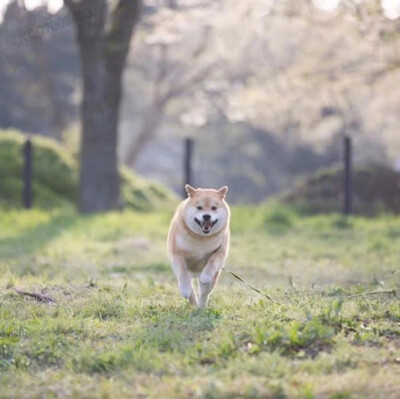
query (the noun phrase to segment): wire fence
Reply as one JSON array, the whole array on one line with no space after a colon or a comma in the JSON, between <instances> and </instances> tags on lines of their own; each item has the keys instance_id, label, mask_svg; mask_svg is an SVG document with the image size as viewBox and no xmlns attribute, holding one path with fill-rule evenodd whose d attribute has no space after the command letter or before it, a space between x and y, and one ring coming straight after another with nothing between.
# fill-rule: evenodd
<instances>
[{"instance_id":1,"label":"wire fence","mask_svg":"<svg viewBox=\"0 0 400 399\"><path fill-rule=\"evenodd\" d=\"M246 191L248 184L247 172L255 180L263 178L261 169L257 171L257 161L250 166L246 159L260 155L265 148L255 143L249 146L247 142L242 144L248 146L244 154L239 155L228 149L222 153L212 140L185 138L182 144L181 181L180 185L182 196L187 197L184 189L185 183L198 187L209 187L212 180L214 186L218 187L226 184L227 174L236 187L242 187ZM353 211L354 188L353 173L354 163L368 162L369 158L355 146L356 140L349 136L343 136L328 160L331 164L339 165L343 172L342 187L343 197L339 198L342 202L340 207L344 215L350 215ZM34 205L33 190L34 169L33 160L34 144L31 138L27 138L22 148L23 164L22 176L23 182L23 190L22 194L23 204L26 209L30 209ZM279 187L279 176L276 182L272 181L271 188L276 187L282 191L283 186ZM277 151L277 158L282 155ZM308 175L317 171L313 169ZM360 158L360 152L365 156ZM224 147L228 143L222 143ZM265 162L269 161L265 156Z\"/></svg>"}]
</instances>

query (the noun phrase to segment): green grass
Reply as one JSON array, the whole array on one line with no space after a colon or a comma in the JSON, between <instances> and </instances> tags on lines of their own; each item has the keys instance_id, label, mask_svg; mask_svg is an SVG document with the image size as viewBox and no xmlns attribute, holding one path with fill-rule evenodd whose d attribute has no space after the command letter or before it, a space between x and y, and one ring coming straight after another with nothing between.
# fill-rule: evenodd
<instances>
[{"instance_id":1,"label":"green grass","mask_svg":"<svg viewBox=\"0 0 400 399\"><path fill-rule=\"evenodd\" d=\"M400 394L400 270L400 219L392 217L343 219L340 215L302 217L276 206L234 207L232 218L232 248L227 266L275 298L281 304L274 304L253 292L227 274L223 275L206 311L192 310L179 295L175 280L166 259L166 236L172 212L144 213L127 212L80 217L67 209L0 212L0 398L277 398L397 398ZM42 303L18 293L16 289L42 293L54 299L55 303ZM398 294L369 295L346 298L351 294L394 289Z\"/></svg>"}]
</instances>

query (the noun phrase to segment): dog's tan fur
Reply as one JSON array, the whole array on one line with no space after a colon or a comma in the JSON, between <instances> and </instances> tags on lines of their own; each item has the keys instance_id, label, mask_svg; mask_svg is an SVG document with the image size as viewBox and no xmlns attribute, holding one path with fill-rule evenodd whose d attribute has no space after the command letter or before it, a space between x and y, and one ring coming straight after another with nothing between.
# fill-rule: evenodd
<instances>
[{"instance_id":1,"label":"dog's tan fur","mask_svg":"<svg viewBox=\"0 0 400 399\"><path fill-rule=\"evenodd\" d=\"M229 230L230 212L229 207L225 200L225 195L229 188L225 186L218 190L210 189L195 189L187 184L185 188L188 194L188 198L181 202L176 211L171 223L168 238L168 252L172 268L178 280L179 289L182 296L188 299L191 304L200 308L206 307L211 293L217 283L219 275L228 254L230 234ZM200 293L199 299L193 286L193 279L199 277Z\"/></svg>"}]
</instances>

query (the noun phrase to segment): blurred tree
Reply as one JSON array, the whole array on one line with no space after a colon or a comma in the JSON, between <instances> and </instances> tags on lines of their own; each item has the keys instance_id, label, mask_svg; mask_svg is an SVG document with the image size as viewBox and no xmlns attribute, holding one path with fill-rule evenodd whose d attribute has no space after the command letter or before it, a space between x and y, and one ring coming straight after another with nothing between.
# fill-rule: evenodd
<instances>
[{"instance_id":1,"label":"blurred tree","mask_svg":"<svg viewBox=\"0 0 400 399\"><path fill-rule=\"evenodd\" d=\"M82 139L80 161L79 207L82 213L99 212L117 208L119 203L120 187L117 159L117 133L119 109L122 92L121 83L126 57L128 53L133 30L139 19L142 7L142 0L118 0L111 2L104 0L63 0L73 15L77 31L77 41L79 46L83 80L83 95L81 112L82 118Z\"/></svg>"},{"instance_id":2,"label":"blurred tree","mask_svg":"<svg viewBox=\"0 0 400 399\"><path fill-rule=\"evenodd\" d=\"M36 40L34 39L29 42L32 47L32 53L35 65L40 72L40 78L37 80L40 88L40 95L47 100L46 103L46 108L49 115L50 125L50 129L52 132L52 136L61 141L63 130L66 126L65 116L56 92L54 80L54 76L51 75L49 64L49 60L43 40ZM28 32L35 32L38 22L35 12L27 10L26 2L25 0L21 0L21 4L26 12L27 26Z\"/></svg>"},{"instance_id":3,"label":"blurred tree","mask_svg":"<svg viewBox=\"0 0 400 399\"><path fill-rule=\"evenodd\" d=\"M399 22L388 20L374 4L374 0L359 2L359 14L353 12L350 2L344 2L334 11L324 12L315 8L311 1L287 2L252 0L234 3L226 0L216 0L192 15L186 5L197 1L178 1L178 13L169 13L169 18L161 19L155 24L156 30L174 34L184 27L184 35L192 41L179 40L180 54L173 50L174 44L168 44L167 59L172 71L186 55L186 71L191 71L200 66L204 59L217 59L223 61L195 85L188 88L163 110L164 120L160 130L164 134L142 153L134 167L142 173L169 181L177 187L181 184L178 166L173 169L177 157L181 156L172 140L182 133L197 136L196 152L198 163L201 184L220 184L229 181L233 189L231 194L239 192L242 200L254 200L289 187L299 175L305 175L339 160L341 152L339 136L345 133L355 137L357 162L388 162L400 141L394 121L399 120L394 105L400 103L398 91L393 83L397 78L399 70L395 69L399 53L396 49L396 34ZM202 34L194 28L200 26L201 14L207 19L213 33L201 60L190 61L191 44ZM151 67L155 69L161 57L161 50L158 56L136 58L130 76L140 60L146 59L146 76L139 70L144 95L139 98L147 105L151 103L148 94L155 80L147 77ZM145 48L145 54L150 53L151 47L144 46L154 35L147 17L134 45L139 49ZM170 79L166 78L159 84L163 89L170 84ZM271 148L281 148L280 155L275 157ZM167 29L171 20L175 20L174 29ZM171 35L163 34L160 39L171 40ZM243 136L234 134L235 129L242 131ZM241 158L236 169L232 163ZM126 133L132 134L132 123ZM247 189L241 192L245 180Z\"/></svg>"},{"instance_id":4,"label":"blurred tree","mask_svg":"<svg viewBox=\"0 0 400 399\"><path fill-rule=\"evenodd\" d=\"M272 0L249 0L238 2L227 0L147 0L133 43L132 57L128 60L123 85L128 101L124 101L119 132L119 161L126 162L132 153L131 162L137 171L180 189L181 136L198 136L195 152L202 184L224 184L227 180L232 186L231 195L238 194L240 200L256 200L289 187L299 176L339 160L341 148L338 137L344 133L354 136L356 162L394 162L400 153L399 116L400 92L394 83L400 78L399 20L385 18L379 0L342 0L328 11L315 7L317 3L332 3L327 0L280 1ZM12 46L7 40L16 33L29 31L25 15L19 13L21 7L16 7L15 16L7 12L0 27L0 126L11 126L51 135L51 108L47 106L49 98L43 89L39 65L35 60L32 42ZM55 15L46 14L42 6L33 11L38 28L48 21L57 26L40 39L47 53L49 69L66 122L75 121L81 89L78 84L79 64L71 24L60 27L56 24L66 16L66 8ZM75 135L74 123L70 127L71 135ZM243 182L247 182L247 190L242 190Z\"/></svg>"},{"instance_id":5,"label":"blurred tree","mask_svg":"<svg viewBox=\"0 0 400 399\"><path fill-rule=\"evenodd\" d=\"M146 16L145 22L138 30L138 39L135 45L135 54L140 54L140 57L133 57L132 65L135 70L141 74L150 87L149 99L146 105L146 109L142 111L142 121L140 129L127 144L122 160L129 166L134 167L138 157L148 142L154 138L163 119L167 108L172 102L186 97L200 86L203 81L213 73L221 62L215 54L210 53L211 44L213 40L212 29L208 18L197 19L195 24L192 24L197 12L207 5L201 1L188 10L186 5L175 0L167 0L156 3L156 12ZM182 14L186 14L186 20L182 21ZM195 34L193 34L193 25L195 26Z\"/></svg>"},{"instance_id":6,"label":"blurred tree","mask_svg":"<svg viewBox=\"0 0 400 399\"><path fill-rule=\"evenodd\" d=\"M36 133L60 139L62 131L66 124L76 119L77 107L74 100L78 85L79 77L78 51L73 35L72 19L66 9L62 9L55 15L50 14L45 6L41 6L28 11L23 2L14 0L6 6L3 16L3 20L0 26L0 57L2 61L0 71L0 127L7 128L11 127L32 133Z\"/></svg>"}]
</instances>

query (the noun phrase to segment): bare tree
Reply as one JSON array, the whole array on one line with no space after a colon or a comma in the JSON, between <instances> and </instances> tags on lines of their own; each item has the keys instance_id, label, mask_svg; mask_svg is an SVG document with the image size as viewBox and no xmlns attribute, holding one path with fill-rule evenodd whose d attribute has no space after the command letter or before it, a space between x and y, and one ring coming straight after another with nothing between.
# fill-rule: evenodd
<instances>
[{"instance_id":1,"label":"bare tree","mask_svg":"<svg viewBox=\"0 0 400 399\"><path fill-rule=\"evenodd\" d=\"M205 3L201 2L191 8L184 4L180 4L176 1L166 0L155 15L147 18L140 32L144 38L136 43L136 51L142 57L133 60L133 68L140 73L149 86L149 97L141 119L142 121L140 128L135 135L127 144L127 149L123 157L123 162L133 168L138 157L144 148L156 135L171 102L182 100L199 88L205 79L215 72L221 61L215 54L211 54L210 48L212 41L212 27L206 19L196 20L196 23L190 22L193 17L191 13L203 9ZM187 16L184 24L180 19L182 14Z\"/></svg>"},{"instance_id":2,"label":"bare tree","mask_svg":"<svg viewBox=\"0 0 400 399\"><path fill-rule=\"evenodd\" d=\"M62 132L66 125L66 122L63 114L62 109L56 94L56 90L54 82L54 78L51 74L50 69L48 64L49 62L44 45L43 40L31 40L30 42L33 52L32 52L34 61L37 68L41 73L38 82L41 95L46 102L46 107L50 116L50 128L52 136L61 141L62 139ZM21 4L26 13L27 24L29 31L34 31L37 24L35 13L27 9L25 0L21 0Z\"/></svg>"},{"instance_id":3,"label":"bare tree","mask_svg":"<svg viewBox=\"0 0 400 399\"><path fill-rule=\"evenodd\" d=\"M118 207L120 188L116 149L117 145L117 133L119 109L122 93L121 83L126 57L128 53L133 30L140 17L142 5L142 0L117 0L111 3L106 0L63 0L73 15L77 31L77 40L80 52L83 82L83 97L81 110L82 116L82 139L80 159L81 166L80 171L79 208L81 212L86 213L107 211Z\"/></svg>"},{"instance_id":4,"label":"bare tree","mask_svg":"<svg viewBox=\"0 0 400 399\"><path fill-rule=\"evenodd\" d=\"M189 71L190 61L186 67L178 69L173 63L168 64L168 48L162 44L160 46L160 58L157 73L153 83L153 88L149 106L145 112L141 128L136 137L130 145L124 162L129 166L133 167L139 155L147 143L155 137L160 124L163 120L165 109L172 100L187 94L192 90L206 77L211 73L216 66L216 63L211 62L194 69L194 71ZM195 54L191 54L191 60L195 61Z\"/></svg>"}]
</instances>

